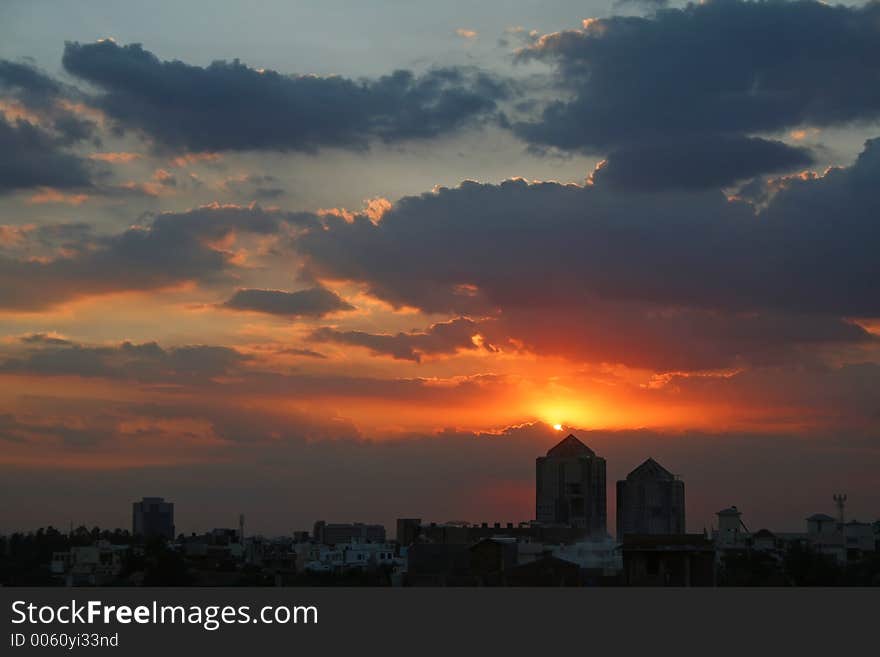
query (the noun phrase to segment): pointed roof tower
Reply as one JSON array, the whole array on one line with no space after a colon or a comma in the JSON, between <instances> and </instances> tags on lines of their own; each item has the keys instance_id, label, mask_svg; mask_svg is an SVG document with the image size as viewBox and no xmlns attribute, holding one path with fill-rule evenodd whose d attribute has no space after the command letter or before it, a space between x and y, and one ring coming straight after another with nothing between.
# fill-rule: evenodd
<instances>
[{"instance_id":1,"label":"pointed roof tower","mask_svg":"<svg viewBox=\"0 0 880 657\"><path fill-rule=\"evenodd\" d=\"M627 480L640 479L651 479L672 480L676 477L669 471L652 458L649 458L627 475Z\"/></svg>"},{"instance_id":2,"label":"pointed roof tower","mask_svg":"<svg viewBox=\"0 0 880 657\"><path fill-rule=\"evenodd\" d=\"M590 457L595 457L597 454L576 437L572 434L570 434L558 443L547 452L546 456L550 457L567 458L583 456Z\"/></svg>"}]
</instances>

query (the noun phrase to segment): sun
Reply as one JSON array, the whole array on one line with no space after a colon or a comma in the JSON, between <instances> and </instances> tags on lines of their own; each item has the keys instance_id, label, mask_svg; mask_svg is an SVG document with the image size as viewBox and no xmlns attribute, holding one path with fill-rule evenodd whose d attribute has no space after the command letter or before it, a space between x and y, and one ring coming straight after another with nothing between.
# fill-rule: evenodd
<instances>
[{"instance_id":1,"label":"sun","mask_svg":"<svg viewBox=\"0 0 880 657\"><path fill-rule=\"evenodd\" d=\"M562 425L557 423L552 425L554 430L558 431L562 431L563 427Z\"/></svg>"}]
</instances>

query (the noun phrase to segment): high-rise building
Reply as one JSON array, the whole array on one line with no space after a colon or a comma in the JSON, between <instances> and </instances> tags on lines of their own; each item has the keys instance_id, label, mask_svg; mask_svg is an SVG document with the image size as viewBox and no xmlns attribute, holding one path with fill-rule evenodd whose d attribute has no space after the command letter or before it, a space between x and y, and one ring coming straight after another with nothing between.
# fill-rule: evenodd
<instances>
[{"instance_id":1,"label":"high-rise building","mask_svg":"<svg viewBox=\"0 0 880 657\"><path fill-rule=\"evenodd\" d=\"M617 536L621 541L625 535L668 535L685 533L685 499L684 482L667 470L651 457L627 475L626 479L617 482Z\"/></svg>"},{"instance_id":2,"label":"high-rise building","mask_svg":"<svg viewBox=\"0 0 880 657\"><path fill-rule=\"evenodd\" d=\"M605 535L607 522L606 509L606 462L576 437L570 434L547 452L546 456L536 458L536 520L541 523L565 525L582 528L590 535Z\"/></svg>"},{"instance_id":3,"label":"high-rise building","mask_svg":"<svg viewBox=\"0 0 880 657\"><path fill-rule=\"evenodd\" d=\"M144 497L141 501L133 503L133 534L142 536L147 538L160 537L171 539L175 538L174 513L174 504L166 501L160 497Z\"/></svg>"}]
</instances>

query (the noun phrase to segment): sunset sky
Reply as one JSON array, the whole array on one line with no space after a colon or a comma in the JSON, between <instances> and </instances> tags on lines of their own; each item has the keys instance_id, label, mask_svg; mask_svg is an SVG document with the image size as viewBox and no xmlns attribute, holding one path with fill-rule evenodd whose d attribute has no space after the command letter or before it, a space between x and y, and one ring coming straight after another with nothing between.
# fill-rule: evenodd
<instances>
[{"instance_id":1,"label":"sunset sky","mask_svg":"<svg viewBox=\"0 0 880 657\"><path fill-rule=\"evenodd\" d=\"M687 6L655 0L430 2L422 0L263 2L10 2L0 3L0 495L0 532L67 523L128 527L131 500L157 494L175 502L180 532L232 526L244 512L251 530L276 533L305 528L317 519L392 522L395 517L500 522L528 520L534 516L534 459L570 430L608 460L609 486L650 455L686 481L689 531L710 527L717 510L735 503L750 529L798 530L810 513L832 511L832 493L848 492L850 516L867 521L880 515L880 139L880 4L715 0Z\"/></svg>"}]
</instances>

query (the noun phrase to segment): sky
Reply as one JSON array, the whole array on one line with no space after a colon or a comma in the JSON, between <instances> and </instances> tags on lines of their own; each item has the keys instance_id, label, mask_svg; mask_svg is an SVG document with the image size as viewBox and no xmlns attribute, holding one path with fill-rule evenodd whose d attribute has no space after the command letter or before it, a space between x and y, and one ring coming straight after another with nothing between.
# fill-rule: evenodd
<instances>
[{"instance_id":1,"label":"sky","mask_svg":"<svg viewBox=\"0 0 880 657\"><path fill-rule=\"evenodd\" d=\"M131 501L156 494L174 502L180 532L235 525L243 512L252 530L272 534L307 528L316 520L394 523L396 517L515 523L534 516L534 459L571 431L607 459L609 486L651 456L686 481L688 530L710 528L716 511L735 503L749 527L797 531L811 513L833 511L832 494L847 492L849 518L880 518L880 139L880 4L715 0L689 5L653 1L581 2L264 2L10 2L0 8L0 490L0 532L48 525L129 526Z\"/></svg>"}]
</instances>

